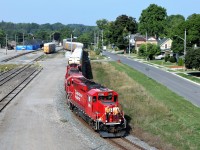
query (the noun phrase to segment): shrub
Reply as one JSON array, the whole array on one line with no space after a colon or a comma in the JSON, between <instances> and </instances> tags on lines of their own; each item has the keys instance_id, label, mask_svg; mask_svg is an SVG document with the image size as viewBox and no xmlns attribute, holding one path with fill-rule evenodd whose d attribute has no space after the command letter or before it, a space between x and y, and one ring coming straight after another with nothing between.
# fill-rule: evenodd
<instances>
[{"instance_id":1,"label":"shrub","mask_svg":"<svg viewBox=\"0 0 200 150\"><path fill-rule=\"evenodd\" d=\"M178 66L183 66L184 63L182 58L179 58L178 62Z\"/></svg>"},{"instance_id":2,"label":"shrub","mask_svg":"<svg viewBox=\"0 0 200 150\"><path fill-rule=\"evenodd\" d=\"M166 63L169 59L171 57L168 55L166 55L164 59Z\"/></svg>"},{"instance_id":3,"label":"shrub","mask_svg":"<svg viewBox=\"0 0 200 150\"><path fill-rule=\"evenodd\" d=\"M176 58L172 56L169 58L169 60L171 63L175 63L176 62Z\"/></svg>"},{"instance_id":4,"label":"shrub","mask_svg":"<svg viewBox=\"0 0 200 150\"><path fill-rule=\"evenodd\" d=\"M99 49L95 51L96 55L99 55L101 51Z\"/></svg>"}]
</instances>

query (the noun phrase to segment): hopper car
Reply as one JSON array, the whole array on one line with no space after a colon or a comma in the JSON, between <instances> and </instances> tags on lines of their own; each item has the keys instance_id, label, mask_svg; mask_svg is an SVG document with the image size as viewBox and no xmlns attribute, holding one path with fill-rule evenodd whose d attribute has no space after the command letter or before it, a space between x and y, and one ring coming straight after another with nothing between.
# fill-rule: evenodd
<instances>
[{"instance_id":1,"label":"hopper car","mask_svg":"<svg viewBox=\"0 0 200 150\"><path fill-rule=\"evenodd\" d=\"M44 51L43 49L44 53L48 54L53 53L56 51L56 45L53 43L45 43L44 46Z\"/></svg>"},{"instance_id":2,"label":"hopper car","mask_svg":"<svg viewBox=\"0 0 200 150\"><path fill-rule=\"evenodd\" d=\"M126 126L126 120L124 117L124 113L119 103L118 97L118 93L113 90L107 88L91 80L85 78L80 71L77 64L68 64L65 79L65 87L67 102L67 104L70 110L73 111L84 120L96 131L103 137L120 137L125 136L126 130L125 132Z\"/></svg>"}]
</instances>

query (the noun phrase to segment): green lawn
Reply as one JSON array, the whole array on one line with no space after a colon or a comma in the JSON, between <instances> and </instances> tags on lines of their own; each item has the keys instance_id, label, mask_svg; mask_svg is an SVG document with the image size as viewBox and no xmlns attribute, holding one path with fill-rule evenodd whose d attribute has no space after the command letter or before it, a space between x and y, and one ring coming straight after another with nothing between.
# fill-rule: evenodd
<instances>
[{"instance_id":1,"label":"green lawn","mask_svg":"<svg viewBox=\"0 0 200 150\"><path fill-rule=\"evenodd\" d=\"M200 78L195 77L184 73L177 73L177 75L181 76L188 79L197 83L200 83Z\"/></svg>"},{"instance_id":2,"label":"green lawn","mask_svg":"<svg viewBox=\"0 0 200 150\"><path fill-rule=\"evenodd\" d=\"M146 141L150 141L151 144L161 149L180 149L186 150L191 149L196 150L200 149L200 108L198 108L193 105L180 96L171 91L164 86L158 83L137 71L127 66L120 63L114 62L109 63L96 63L92 65L92 68L94 76L94 80L110 88L115 90L119 93L120 97L120 103L122 103L125 113L128 117L135 134ZM140 133L136 132L136 131L140 130Z\"/></svg>"}]
</instances>

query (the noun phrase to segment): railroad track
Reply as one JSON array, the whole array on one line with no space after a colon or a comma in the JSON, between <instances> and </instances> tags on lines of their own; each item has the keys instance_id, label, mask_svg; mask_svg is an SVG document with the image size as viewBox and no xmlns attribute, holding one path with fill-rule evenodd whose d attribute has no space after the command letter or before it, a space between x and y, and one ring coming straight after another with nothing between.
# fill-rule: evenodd
<instances>
[{"instance_id":1,"label":"railroad track","mask_svg":"<svg viewBox=\"0 0 200 150\"><path fill-rule=\"evenodd\" d=\"M35 77L36 77L38 73L42 70L42 68L38 68L32 65L29 65L22 69L21 68L21 72L18 71L20 70L16 70L16 72L12 74L16 74L13 76L8 80L2 80L3 82L1 83L4 83L0 85L0 95L1 93L0 100L0 112L4 109L17 94ZM9 79L7 78L5 77L5 79ZM17 72L19 73L16 73Z\"/></svg>"},{"instance_id":2,"label":"railroad track","mask_svg":"<svg viewBox=\"0 0 200 150\"><path fill-rule=\"evenodd\" d=\"M16 76L27 68L31 66L32 65L27 65L14 69L8 71L3 74L0 74L0 86L1 86L5 83L10 80L14 77Z\"/></svg>"},{"instance_id":3,"label":"railroad track","mask_svg":"<svg viewBox=\"0 0 200 150\"><path fill-rule=\"evenodd\" d=\"M3 60L0 62L7 62L18 57L31 53L35 52L36 51L32 51L24 53L23 53L10 57Z\"/></svg>"},{"instance_id":4,"label":"railroad track","mask_svg":"<svg viewBox=\"0 0 200 150\"><path fill-rule=\"evenodd\" d=\"M104 138L107 142L121 150L144 150L146 149L128 140L123 137L120 138ZM90 127L92 126L90 126L80 117L79 117L77 113L73 111L74 112L71 112L73 116L77 118L81 123L82 124L87 127L90 131L96 133L98 137L99 136L101 136Z\"/></svg>"},{"instance_id":5,"label":"railroad track","mask_svg":"<svg viewBox=\"0 0 200 150\"><path fill-rule=\"evenodd\" d=\"M120 138L110 138L106 140L113 145L117 146L119 149L124 150L145 150L145 149L137 145L126 139L122 137Z\"/></svg>"}]
</instances>

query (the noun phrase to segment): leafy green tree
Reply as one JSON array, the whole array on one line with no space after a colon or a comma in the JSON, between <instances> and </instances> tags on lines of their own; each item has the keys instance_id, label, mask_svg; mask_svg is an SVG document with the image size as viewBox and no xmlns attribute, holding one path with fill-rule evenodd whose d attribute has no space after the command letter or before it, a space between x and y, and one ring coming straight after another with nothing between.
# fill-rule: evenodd
<instances>
[{"instance_id":1,"label":"leafy green tree","mask_svg":"<svg viewBox=\"0 0 200 150\"><path fill-rule=\"evenodd\" d=\"M155 44L147 43L148 44L143 44L140 46L138 55L141 56L148 58L151 60L154 59L154 56L160 53L160 47Z\"/></svg>"},{"instance_id":2,"label":"leafy green tree","mask_svg":"<svg viewBox=\"0 0 200 150\"><path fill-rule=\"evenodd\" d=\"M93 36L92 32L90 33L84 33L78 37L77 41L83 43L85 48L88 48L91 44L93 40Z\"/></svg>"},{"instance_id":3,"label":"leafy green tree","mask_svg":"<svg viewBox=\"0 0 200 150\"><path fill-rule=\"evenodd\" d=\"M61 33L61 37L59 38L64 39L71 37L72 30L68 27L65 27L65 28L58 31Z\"/></svg>"},{"instance_id":4,"label":"leafy green tree","mask_svg":"<svg viewBox=\"0 0 200 150\"><path fill-rule=\"evenodd\" d=\"M150 6L146 9L143 10L139 19L139 31L141 34L145 34L146 32L151 36L155 36L156 34L157 39L160 35L164 34L164 30L166 23L167 14L166 9L156 5L157 4L150 4Z\"/></svg>"},{"instance_id":5,"label":"leafy green tree","mask_svg":"<svg viewBox=\"0 0 200 150\"><path fill-rule=\"evenodd\" d=\"M5 36L6 36L3 30L0 30L0 45L3 46L5 45ZM1 47L0 46L0 48L1 48Z\"/></svg>"},{"instance_id":6,"label":"leafy green tree","mask_svg":"<svg viewBox=\"0 0 200 150\"><path fill-rule=\"evenodd\" d=\"M177 14L179 15L174 15L168 16L166 22L166 26L164 30L164 33L163 38L164 36L167 37L173 37L174 35L174 29L176 29L179 25L184 23L185 22L185 18L181 15Z\"/></svg>"},{"instance_id":7,"label":"leafy green tree","mask_svg":"<svg viewBox=\"0 0 200 150\"><path fill-rule=\"evenodd\" d=\"M172 48L173 52L181 54L183 54L184 50L184 35L186 29L186 46L186 52L187 50L187 49L191 48L195 45L200 46L200 14L194 14L190 16L189 16L186 21L183 22L177 25L173 30L173 34L172 39L173 39Z\"/></svg>"},{"instance_id":8,"label":"leafy green tree","mask_svg":"<svg viewBox=\"0 0 200 150\"><path fill-rule=\"evenodd\" d=\"M132 33L132 34L137 32L137 24L136 20L132 17L129 17L125 15L120 15L122 16L117 17L115 21L110 24L109 25L110 34L109 38L110 36L110 41L116 45L119 49L125 49L128 45L128 40L124 37L128 36L128 33Z\"/></svg>"},{"instance_id":9,"label":"leafy green tree","mask_svg":"<svg viewBox=\"0 0 200 150\"><path fill-rule=\"evenodd\" d=\"M59 31L55 31L57 32L54 32L54 36L53 34L54 40L58 41L62 41L61 40L60 36L61 38L61 33Z\"/></svg>"},{"instance_id":10,"label":"leafy green tree","mask_svg":"<svg viewBox=\"0 0 200 150\"><path fill-rule=\"evenodd\" d=\"M146 44L142 44L139 48L138 55L139 56L143 57L147 57L147 48Z\"/></svg>"},{"instance_id":11,"label":"leafy green tree","mask_svg":"<svg viewBox=\"0 0 200 150\"><path fill-rule=\"evenodd\" d=\"M45 42L49 42L50 40L50 33L44 30L39 30L39 31L35 33L37 34L35 34L38 39L41 39L45 44Z\"/></svg>"},{"instance_id":12,"label":"leafy green tree","mask_svg":"<svg viewBox=\"0 0 200 150\"><path fill-rule=\"evenodd\" d=\"M109 22L107 21L109 20L103 19L99 20L97 20L96 23L99 29L101 30L105 30L106 29Z\"/></svg>"},{"instance_id":13,"label":"leafy green tree","mask_svg":"<svg viewBox=\"0 0 200 150\"><path fill-rule=\"evenodd\" d=\"M184 22L180 24L173 29L173 33L172 40L173 40L171 49L172 49L174 53L178 53L179 55L183 55L184 51L184 36L186 25L186 23Z\"/></svg>"},{"instance_id":14,"label":"leafy green tree","mask_svg":"<svg viewBox=\"0 0 200 150\"><path fill-rule=\"evenodd\" d=\"M194 69L200 70L200 48L198 49L189 49L186 54L185 59L185 64L186 68L191 69L196 68Z\"/></svg>"},{"instance_id":15,"label":"leafy green tree","mask_svg":"<svg viewBox=\"0 0 200 150\"><path fill-rule=\"evenodd\" d=\"M187 39L187 45L188 47L192 47L196 44L199 48L200 46L200 14L193 14L187 18L186 23Z\"/></svg>"}]
</instances>

